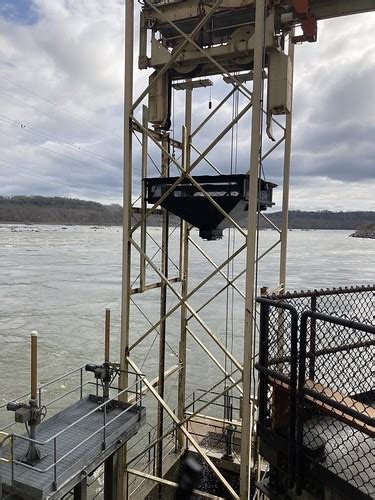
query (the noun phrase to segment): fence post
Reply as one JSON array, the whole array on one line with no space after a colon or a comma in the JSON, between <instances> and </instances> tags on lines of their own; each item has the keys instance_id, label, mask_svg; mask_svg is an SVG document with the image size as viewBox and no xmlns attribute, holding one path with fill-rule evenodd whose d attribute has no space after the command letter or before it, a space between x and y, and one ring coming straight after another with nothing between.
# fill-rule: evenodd
<instances>
[{"instance_id":1,"label":"fence post","mask_svg":"<svg viewBox=\"0 0 375 500\"><path fill-rule=\"evenodd\" d=\"M311 322L311 313L307 311L302 314L300 320L300 346L299 359L298 382L298 388L297 397L298 401L297 410L297 424L296 447L296 494L300 496L302 489L301 479L302 467L303 441L304 431L304 403L305 399L304 390L306 371L306 355L307 333L307 325L309 316Z\"/></svg>"},{"instance_id":2,"label":"fence post","mask_svg":"<svg viewBox=\"0 0 375 500\"><path fill-rule=\"evenodd\" d=\"M269 325L269 304L260 303L260 326L259 359L259 365L265 368L268 366L268 347ZM267 400L267 375L260 370L259 377L259 390L258 394L259 402L259 421L263 426L266 420Z\"/></svg>"},{"instance_id":3,"label":"fence post","mask_svg":"<svg viewBox=\"0 0 375 500\"><path fill-rule=\"evenodd\" d=\"M103 437L102 450L104 451L106 448L106 417L107 407L107 403L105 403L105 404L103 407Z\"/></svg>"},{"instance_id":4,"label":"fence post","mask_svg":"<svg viewBox=\"0 0 375 500\"><path fill-rule=\"evenodd\" d=\"M53 490L57 491L57 438L55 437L53 442L54 446L54 475Z\"/></svg>"},{"instance_id":5,"label":"fence post","mask_svg":"<svg viewBox=\"0 0 375 500\"><path fill-rule=\"evenodd\" d=\"M311 317L310 324L310 344L309 349L311 355L309 359L309 378L314 381L315 377L315 359L316 337L316 319L313 317ZM317 302L317 298L315 294L311 298L311 311L316 313Z\"/></svg>"}]
</instances>

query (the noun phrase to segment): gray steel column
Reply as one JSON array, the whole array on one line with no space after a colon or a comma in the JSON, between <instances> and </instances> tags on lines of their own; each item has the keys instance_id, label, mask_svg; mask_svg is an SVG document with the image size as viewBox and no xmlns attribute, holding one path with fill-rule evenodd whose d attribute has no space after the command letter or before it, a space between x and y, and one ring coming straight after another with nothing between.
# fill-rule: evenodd
<instances>
[{"instance_id":1,"label":"gray steel column","mask_svg":"<svg viewBox=\"0 0 375 500\"><path fill-rule=\"evenodd\" d=\"M186 366L187 358L186 354L187 342L187 309L183 302L181 305L181 322L180 331L179 354L180 369L179 373L178 396L178 420L184 420L184 413L186 394ZM188 171L190 167L190 146L192 130L192 86L188 85L186 89L185 110L185 126L183 130L183 170ZM181 223L180 266L181 288L181 295L184 300L188 293L188 261L189 239L189 231L186 221L182 220ZM183 433L179 431L178 438L178 445L179 449L184 448L185 438Z\"/></svg>"},{"instance_id":2,"label":"gray steel column","mask_svg":"<svg viewBox=\"0 0 375 500\"><path fill-rule=\"evenodd\" d=\"M142 249L146 254L147 228L147 221L145 218L147 207L146 194L145 185L143 181L147 176L148 172L148 138L147 134L143 130L142 135L142 156L141 199L141 217L142 221L141 230L141 245ZM145 290L146 280L146 263L144 257L140 255L140 289L142 292ZM148 127L148 108L144 105L142 108L142 124L145 129L149 128Z\"/></svg>"},{"instance_id":3,"label":"gray steel column","mask_svg":"<svg viewBox=\"0 0 375 500\"><path fill-rule=\"evenodd\" d=\"M88 497L87 492L87 476L85 476L74 488L73 492L73 496L74 500L87 500Z\"/></svg>"},{"instance_id":4,"label":"gray steel column","mask_svg":"<svg viewBox=\"0 0 375 500\"><path fill-rule=\"evenodd\" d=\"M125 48L124 103L124 118L123 159L124 163L123 168L123 231L122 254L122 287L121 310L121 330L120 353L120 365L122 370L126 370L128 365L127 360L129 345L129 320L130 298L131 256L131 244L130 237L132 206L132 128L131 111L133 100L133 78L134 64L133 60L134 46L134 0L127 0L125 3ZM116 491L116 496L117 500L122 500L127 498L127 481L125 480L126 444L118 453L116 459ZM126 374L122 372L120 378L120 388L123 389L128 385L128 378Z\"/></svg>"},{"instance_id":5,"label":"gray steel column","mask_svg":"<svg viewBox=\"0 0 375 500\"><path fill-rule=\"evenodd\" d=\"M160 288L160 318L161 320L159 330L159 364L158 387L158 393L163 400L165 393L165 358L166 336L167 293L167 284L162 280ZM162 215L161 269L161 273L168 279L168 261L169 239L169 213L167 209L162 209ZM163 470L163 442L162 438L164 429L164 410L162 405L158 403L157 426L157 438L161 440L157 442L156 451L156 475L162 478ZM162 156L162 177L168 177L169 173L169 157L163 151ZM164 132L162 140L163 148L169 152L170 147L169 134Z\"/></svg>"},{"instance_id":6,"label":"gray steel column","mask_svg":"<svg viewBox=\"0 0 375 500\"><path fill-rule=\"evenodd\" d=\"M113 480L113 455L112 455L106 459L104 463L104 500L112 500L113 498L113 485L114 487Z\"/></svg>"},{"instance_id":7,"label":"gray steel column","mask_svg":"<svg viewBox=\"0 0 375 500\"><path fill-rule=\"evenodd\" d=\"M254 323L255 306L254 302L255 294L255 284L257 231L258 179L260 167L261 133L263 73L265 15L265 0L257 0L256 5L255 34L254 68L252 121L251 138L250 170L249 179L250 184L249 193L248 222L247 249L246 293L245 308L244 347L243 378L243 403L241 445L240 490L240 499L248 500L250 492L251 437L252 429L252 406L251 402L253 361L252 357L253 351Z\"/></svg>"},{"instance_id":8,"label":"gray steel column","mask_svg":"<svg viewBox=\"0 0 375 500\"><path fill-rule=\"evenodd\" d=\"M285 145L284 154L283 192L282 213L281 235L280 264L279 282L284 292L286 289L286 276L287 254L289 211L289 193L290 175L291 153L292 129L292 119L293 101L291 105L290 114L286 115ZM292 75L291 79L292 87L292 100L293 98L293 84L294 62L295 45L292 41L294 34L294 28L290 33L288 54L291 60L292 68Z\"/></svg>"}]
</instances>

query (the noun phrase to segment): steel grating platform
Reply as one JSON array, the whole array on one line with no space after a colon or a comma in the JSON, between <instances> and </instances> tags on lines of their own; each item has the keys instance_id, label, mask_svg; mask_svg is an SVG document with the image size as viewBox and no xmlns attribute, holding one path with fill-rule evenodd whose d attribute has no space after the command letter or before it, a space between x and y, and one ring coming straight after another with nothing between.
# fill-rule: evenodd
<instances>
[{"instance_id":1,"label":"steel grating platform","mask_svg":"<svg viewBox=\"0 0 375 500\"><path fill-rule=\"evenodd\" d=\"M122 403L104 415L101 410L88 414L99 405L88 397L80 400L42 423L38 427L37 441L45 442L52 438L48 443L38 447L42 454L42 459L32 469L18 462L25 455L29 441L14 437L14 461L13 482L11 463L2 465L2 483L5 490L13 495L32 499L59 498L74 487L84 476L91 473L128 440L136 434L145 421L147 411L141 406ZM57 455L56 460L62 459L56 466L56 483L55 481L54 438L57 434L56 447ZM3 453L4 457L9 455L9 448L4 447ZM40 473L35 469L44 470ZM82 421L76 422L83 417Z\"/></svg>"}]
</instances>

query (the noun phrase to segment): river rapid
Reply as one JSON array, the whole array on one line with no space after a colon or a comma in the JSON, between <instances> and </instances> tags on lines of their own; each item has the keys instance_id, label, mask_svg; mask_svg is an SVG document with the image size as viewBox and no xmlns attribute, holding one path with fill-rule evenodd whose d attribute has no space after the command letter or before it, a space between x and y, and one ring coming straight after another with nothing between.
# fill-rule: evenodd
<instances>
[{"instance_id":1,"label":"river rapid","mask_svg":"<svg viewBox=\"0 0 375 500\"><path fill-rule=\"evenodd\" d=\"M103 323L105 307L112 308L112 336L111 343L112 359L118 360L119 346L121 285L121 227L90 228L86 226L2 225L0 229L0 259L2 271L0 277L0 358L1 379L0 403L27 391L29 384L29 337L32 330L39 331L39 381L43 383L63 373L88 362L101 362L103 350ZM294 230L289 232L288 277L288 290L295 290L375 283L375 241L349 237L350 231L306 231ZM228 342L228 336L223 333L230 331L229 342L237 356L241 356L244 303L235 295L223 293L209 306L202 311L205 319L223 342ZM236 241L225 231L223 240L212 242L199 240L197 232L192 231L193 238L215 262L221 262L232 248L238 248L241 242L238 236ZM260 264L258 274L258 287L277 284L278 268L278 250L273 250ZM192 247L190 254L190 287L194 286L213 269L197 249ZM167 366L175 364L178 347L179 315L172 315L169 323L167 357ZM157 351L155 336L151 335L135 352L136 361L144 365L145 359L156 371ZM199 379L207 360L197 345L193 343L188 345L192 363L191 377ZM136 296L136 301L153 321L158 319L160 290L151 291L143 305ZM190 303L197 310L225 282L219 278L217 282L209 282ZM261 231L259 254L277 239L276 231ZM133 338L145 331L149 325L138 312L132 318L135 328ZM171 237L170 257L176 263L179 237L177 229ZM234 265L224 271L234 276L245 267L245 254ZM149 232L155 241L160 241L160 228L150 228ZM157 252L156 244L150 239L149 253ZM133 278L137 277L139 261L134 260ZM239 289L244 289L244 277L236 282ZM156 281L155 273L149 272L148 281ZM169 298L168 307L172 307L176 300L173 296ZM171 262L170 276L177 272Z\"/></svg>"}]
</instances>

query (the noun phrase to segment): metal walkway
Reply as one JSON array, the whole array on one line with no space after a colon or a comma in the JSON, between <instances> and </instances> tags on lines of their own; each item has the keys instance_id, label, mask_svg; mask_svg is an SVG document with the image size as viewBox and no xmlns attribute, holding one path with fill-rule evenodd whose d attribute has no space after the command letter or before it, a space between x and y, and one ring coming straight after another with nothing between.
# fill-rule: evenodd
<instances>
[{"instance_id":1,"label":"metal walkway","mask_svg":"<svg viewBox=\"0 0 375 500\"><path fill-rule=\"evenodd\" d=\"M46 421L41 423L38 430L38 442L43 443L40 447L43 458L35 467L20 463L19 459L26 454L29 440L27 436L14 438L13 454L14 460L2 467L2 480L5 489L13 493L17 493L23 497L39 499L50 498L57 498L74 487L84 475L89 474L101 464L126 441L136 434L145 421L145 409L135 405L123 404L107 413L98 408L98 404L88 397L75 403ZM9 453L9 444L3 451L4 456Z\"/></svg>"}]
</instances>

